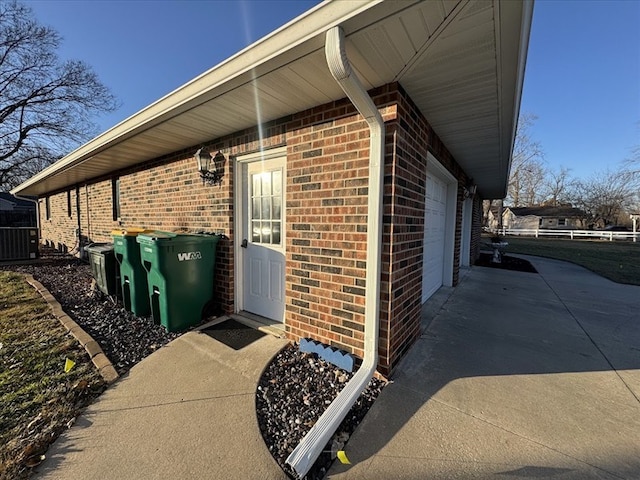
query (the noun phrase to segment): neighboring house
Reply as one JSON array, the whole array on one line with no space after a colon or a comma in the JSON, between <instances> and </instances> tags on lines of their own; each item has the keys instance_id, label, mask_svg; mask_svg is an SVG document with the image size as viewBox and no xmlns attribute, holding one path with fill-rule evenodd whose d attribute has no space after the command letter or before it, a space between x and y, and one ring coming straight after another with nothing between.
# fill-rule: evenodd
<instances>
[{"instance_id":1,"label":"neighboring house","mask_svg":"<svg viewBox=\"0 0 640 480\"><path fill-rule=\"evenodd\" d=\"M503 227L509 229L577 229L584 228L584 223L585 213L581 210L577 208L565 206L554 207L552 206L539 206L535 207L505 207L503 211Z\"/></svg>"},{"instance_id":2,"label":"neighboring house","mask_svg":"<svg viewBox=\"0 0 640 480\"><path fill-rule=\"evenodd\" d=\"M35 202L14 197L11 193L0 192L0 228L5 227L35 227L37 224L37 212Z\"/></svg>"},{"instance_id":3,"label":"neighboring house","mask_svg":"<svg viewBox=\"0 0 640 480\"><path fill-rule=\"evenodd\" d=\"M290 339L309 337L363 356L366 292L381 290L370 307L379 312L378 371L388 375L420 333L421 306L441 285L456 286L460 265L469 265L478 253L483 198L504 198L520 101L532 10L532 2L448 2L333 2L323 3L67 155L13 190L15 194L39 196L42 238L57 244L74 245L78 237L107 242L116 226L224 232L226 239L218 244L216 298L225 312L248 311L281 323ZM380 142L376 143L376 115L370 114L371 128L340 86L351 73L358 76L365 90L351 95L361 112L369 96L385 123ZM203 184L194 155L200 147L218 157L220 180L216 185ZM379 257L367 262L368 248L375 253L378 240L371 237L379 227L382 231ZM345 51L340 54L336 25L344 32ZM383 165L381 195L377 194L378 165ZM348 58L351 68L335 68L340 56ZM365 280L380 261L381 277ZM379 159L374 153L379 143L383 149Z\"/></svg>"}]
</instances>

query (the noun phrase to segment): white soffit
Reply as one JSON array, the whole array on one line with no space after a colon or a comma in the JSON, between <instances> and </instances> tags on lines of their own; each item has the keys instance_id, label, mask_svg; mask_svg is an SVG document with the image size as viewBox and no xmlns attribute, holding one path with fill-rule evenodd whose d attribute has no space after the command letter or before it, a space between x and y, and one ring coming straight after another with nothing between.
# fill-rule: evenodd
<instances>
[{"instance_id":1,"label":"white soffit","mask_svg":"<svg viewBox=\"0 0 640 480\"><path fill-rule=\"evenodd\" d=\"M501 197L506 184L513 133L519 105L522 72L532 6L518 2L435 0L419 2L414 0L385 2L341 1L324 3L97 137L11 191L21 195L41 195L212 140L258 124L257 103L263 123L341 98L343 93L331 77L324 58L324 33L333 26L341 24L347 35L347 49L353 66L367 89L398 80L461 165L474 179L484 197Z\"/></svg>"}]
</instances>

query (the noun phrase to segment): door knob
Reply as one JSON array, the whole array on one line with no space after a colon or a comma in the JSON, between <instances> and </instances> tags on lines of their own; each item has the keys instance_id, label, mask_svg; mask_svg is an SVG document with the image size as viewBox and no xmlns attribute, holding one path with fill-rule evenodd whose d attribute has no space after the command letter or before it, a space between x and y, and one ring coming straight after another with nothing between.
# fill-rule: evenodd
<instances>
[{"instance_id":1,"label":"door knob","mask_svg":"<svg viewBox=\"0 0 640 480\"><path fill-rule=\"evenodd\" d=\"M248 243L247 239L243 239L241 243L241 247L243 248L247 248L248 244Z\"/></svg>"}]
</instances>

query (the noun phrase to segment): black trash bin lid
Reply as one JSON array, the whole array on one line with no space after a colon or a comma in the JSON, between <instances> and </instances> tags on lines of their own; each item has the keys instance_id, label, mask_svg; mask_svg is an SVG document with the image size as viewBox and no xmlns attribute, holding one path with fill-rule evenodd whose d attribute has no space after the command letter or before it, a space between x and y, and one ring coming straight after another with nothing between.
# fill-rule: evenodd
<instances>
[{"instance_id":1,"label":"black trash bin lid","mask_svg":"<svg viewBox=\"0 0 640 480\"><path fill-rule=\"evenodd\" d=\"M85 247L85 251L92 253L106 253L110 252L114 250L114 245L111 243L96 243L98 244L93 244Z\"/></svg>"}]
</instances>

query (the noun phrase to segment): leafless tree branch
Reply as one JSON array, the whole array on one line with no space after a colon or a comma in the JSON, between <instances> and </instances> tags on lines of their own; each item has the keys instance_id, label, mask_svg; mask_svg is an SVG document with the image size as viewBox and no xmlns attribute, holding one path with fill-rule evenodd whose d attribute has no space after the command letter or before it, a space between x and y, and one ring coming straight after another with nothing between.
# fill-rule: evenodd
<instances>
[{"instance_id":1,"label":"leafless tree branch","mask_svg":"<svg viewBox=\"0 0 640 480\"><path fill-rule=\"evenodd\" d=\"M61 61L56 54L62 40L59 34L51 28L40 25L33 17L30 8L14 1L0 2L0 189L14 186L54 161L79 144L97 133L96 127L92 120L94 115L115 110L117 102L107 87L102 84L89 65L80 61Z\"/></svg>"}]
</instances>

